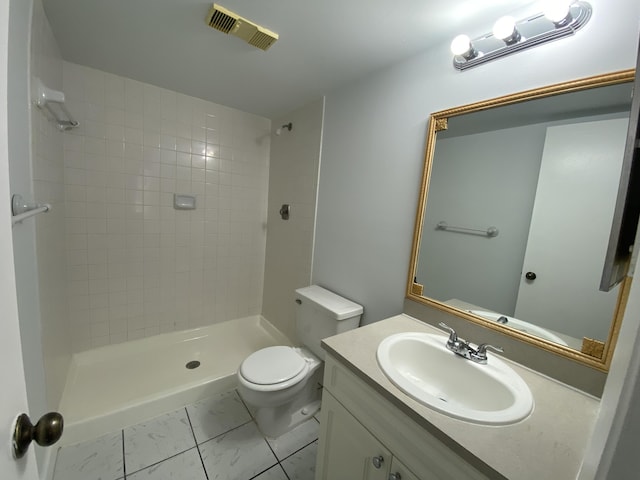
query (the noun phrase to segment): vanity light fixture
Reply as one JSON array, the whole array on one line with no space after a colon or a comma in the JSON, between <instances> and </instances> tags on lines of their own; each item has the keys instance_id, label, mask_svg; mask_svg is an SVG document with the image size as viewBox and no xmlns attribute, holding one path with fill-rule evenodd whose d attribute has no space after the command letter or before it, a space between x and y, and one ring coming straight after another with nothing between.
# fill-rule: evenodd
<instances>
[{"instance_id":1,"label":"vanity light fixture","mask_svg":"<svg viewBox=\"0 0 640 480\"><path fill-rule=\"evenodd\" d=\"M466 60L470 60L477 57L478 53L471 42L467 35L459 35L454 38L451 44L451 50L454 55L463 57Z\"/></svg>"},{"instance_id":2,"label":"vanity light fixture","mask_svg":"<svg viewBox=\"0 0 640 480\"><path fill-rule=\"evenodd\" d=\"M546 0L543 12L518 21L512 17L506 16L498 19L494 25L492 33L488 33L472 40L465 35L458 35L451 44L451 50L454 55L453 62L454 67L459 70L464 70L501 57L535 46L573 34L587 23L591 17L592 9L591 5L585 1L565 0Z\"/></svg>"},{"instance_id":3,"label":"vanity light fixture","mask_svg":"<svg viewBox=\"0 0 640 480\"><path fill-rule=\"evenodd\" d=\"M572 2L571 0L546 0L543 12L546 18L553 22L556 26L561 27L566 25L571 21L572 17L570 10Z\"/></svg>"},{"instance_id":4,"label":"vanity light fixture","mask_svg":"<svg viewBox=\"0 0 640 480\"><path fill-rule=\"evenodd\" d=\"M512 45L517 43L522 40L522 37L516 26L516 23L514 18L510 16L504 16L496 21L493 27L493 35L497 38L503 41L507 45Z\"/></svg>"}]
</instances>

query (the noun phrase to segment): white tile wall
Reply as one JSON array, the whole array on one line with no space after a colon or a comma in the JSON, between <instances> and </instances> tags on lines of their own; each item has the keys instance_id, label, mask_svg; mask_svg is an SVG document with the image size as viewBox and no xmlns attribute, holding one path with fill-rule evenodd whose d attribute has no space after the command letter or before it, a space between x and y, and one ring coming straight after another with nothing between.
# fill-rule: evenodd
<instances>
[{"instance_id":1,"label":"white tile wall","mask_svg":"<svg viewBox=\"0 0 640 480\"><path fill-rule=\"evenodd\" d=\"M74 350L79 350L255 314L261 311L265 249L270 137L270 120L126 78L65 62L63 83L69 109L77 116L82 126L64 135L67 267L69 278L69 303ZM193 211L173 210L173 193L196 195L197 208Z\"/></svg>"},{"instance_id":2,"label":"white tile wall","mask_svg":"<svg viewBox=\"0 0 640 480\"><path fill-rule=\"evenodd\" d=\"M324 107L322 98L273 122L274 129L289 122L293 123L292 131L283 129L280 136L274 136L272 141L269 194L269 213L268 218L269 232L266 251L265 279L263 315L292 340L296 341L294 289L310 285L315 218L316 197L319 169ZM291 204L290 220L283 221L279 214L281 204Z\"/></svg>"}]
</instances>

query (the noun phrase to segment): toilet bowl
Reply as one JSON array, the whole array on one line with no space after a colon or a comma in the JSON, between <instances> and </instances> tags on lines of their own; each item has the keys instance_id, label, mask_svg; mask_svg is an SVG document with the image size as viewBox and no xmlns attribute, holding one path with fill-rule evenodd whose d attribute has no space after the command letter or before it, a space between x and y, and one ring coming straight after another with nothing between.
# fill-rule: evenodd
<instances>
[{"instance_id":1,"label":"toilet bowl","mask_svg":"<svg viewBox=\"0 0 640 480\"><path fill-rule=\"evenodd\" d=\"M270 437L277 437L313 416L320 408L321 392L324 352L320 345L321 339L358 327L363 310L361 306L320 287L314 285L296 290L296 322L297 334L305 347L274 346L262 349L253 353L244 360L237 371L238 391L243 400L252 408L257 425L264 434Z\"/></svg>"},{"instance_id":2,"label":"toilet bowl","mask_svg":"<svg viewBox=\"0 0 640 480\"><path fill-rule=\"evenodd\" d=\"M322 361L306 349L283 346L274 346L257 351L245 359L237 373L239 392L244 401L255 409L254 414L260 430L269 437L277 437L311 417L320 409L320 382L322 374Z\"/></svg>"}]
</instances>

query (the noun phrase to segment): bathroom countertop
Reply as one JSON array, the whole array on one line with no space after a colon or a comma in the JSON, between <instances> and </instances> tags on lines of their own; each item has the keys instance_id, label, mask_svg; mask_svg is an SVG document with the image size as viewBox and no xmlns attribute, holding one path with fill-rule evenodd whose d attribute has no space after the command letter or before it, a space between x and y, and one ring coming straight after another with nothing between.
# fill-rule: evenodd
<instances>
[{"instance_id":1,"label":"bathroom countertop","mask_svg":"<svg viewBox=\"0 0 640 480\"><path fill-rule=\"evenodd\" d=\"M502 357L527 383L534 397L534 410L528 418L513 425L493 426L475 424L449 417L419 403L405 394L390 382L379 367L376 358L376 351L380 342L389 335L402 332L416 332L441 333L445 342L447 337L444 332L405 314L401 314L372 324L325 339L322 343L325 349L370 386L420 425L431 431L435 429L448 437L458 446L489 467L509 479L522 480L546 478L571 479L577 476L600 404L598 399L540 374Z\"/></svg>"}]
</instances>

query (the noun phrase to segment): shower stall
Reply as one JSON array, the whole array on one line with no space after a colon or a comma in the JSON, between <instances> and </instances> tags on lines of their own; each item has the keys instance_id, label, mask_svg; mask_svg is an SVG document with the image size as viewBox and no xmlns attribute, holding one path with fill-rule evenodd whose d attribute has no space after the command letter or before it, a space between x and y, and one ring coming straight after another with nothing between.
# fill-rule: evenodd
<instances>
[{"instance_id":1,"label":"shower stall","mask_svg":"<svg viewBox=\"0 0 640 480\"><path fill-rule=\"evenodd\" d=\"M316 197L324 103L322 99L274 120L273 125L284 125L288 135L274 136L272 120L121 76L64 61L40 0L11 3L9 103L9 165L11 194L21 194L25 211L45 204L49 206L13 225L13 237L19 317L29 408L33 419L53 409L69 417L62 443L74 441L109 425L106 421L127 422L126 414L115 420L113 414L163 398L173 397L170 403L154 403L157 411L184 400L180 392L204 385L213 378L229 382L241 358L235 354L270 344L296 342L293 326L293 289L310 284ZM105 394L136 382L125 375L135 371L135 366L158 387L134 398L122 393L110 405ZM173 208L175 194L194 198L195 209ZM36 451L41 472L47 469L47 451L38 446ZM291 204L291 219L283 223L278 212L282 203ZM158 357L174 358L177 367L158 362ZM184 367L191 359L202 362L194 371ZM45 88L50 104L36 105ZM212 364L226 365L222 370L212 369Z\"/></svg>"}]
</instances>

